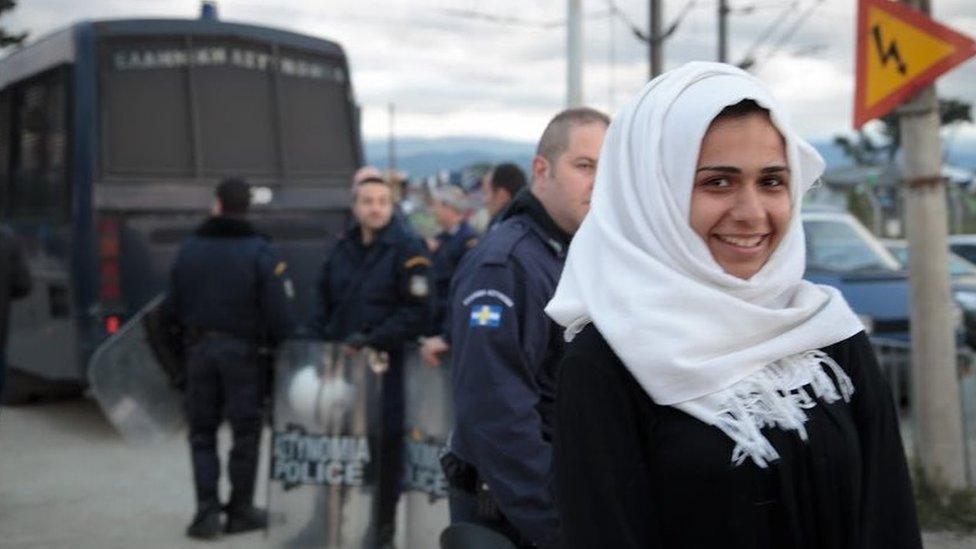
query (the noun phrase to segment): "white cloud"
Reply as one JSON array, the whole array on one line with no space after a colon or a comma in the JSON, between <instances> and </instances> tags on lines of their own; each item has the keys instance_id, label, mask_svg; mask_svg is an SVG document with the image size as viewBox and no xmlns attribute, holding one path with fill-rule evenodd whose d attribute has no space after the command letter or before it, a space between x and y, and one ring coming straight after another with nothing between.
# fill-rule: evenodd
<instances>
[{"instance_id":1,"label":"white cloud","mask_svg":"<svg viewBox=\"0 0 976 549\"><path fill-rule=\"evenodd\" d=\"M565 30L457 17L457 9L534 22L558 22L565 18L565 0L312 0L219 0L220 18L285 28L338 41L349 55L357 98L363 106L364 134L379 137L387 134L386 104L397 103L397 131L403 135L487 135L533 141L548 118L562 107L565 100ZM734 13L729 22L731 59L737 62L768 30L770 38L758 49L756 73L766 79L792 111L800 130L815 138L849 129L853 87L854 0L823 0L799 26L791 26L814 0L774 0L754 3L759 9L750 14ZM585 96L592 105L612 112L644 84L647 77L647 50L622 23L600 15L606 11L607 0L585 0ZM135 17L196 17L199 7L198 0L22 0L14 12L0 23L12 30L29 29L35 37L80 19ZM692 59L713 59L716 51L714 2L698 2L664 48L668 68ZM939 81L940 93L976 103L976 61L971 61ZM937 0L935 16L962 30L976 28L976 4L970 0ZM646 28L647 0L615 0L617 4L638 27ZM666 0L665 19L671 22L686 1ZM782 23L772 25L790 6L794 6ZM615 63L610 64L611 44Z\"/></svg>"}]
</instances>

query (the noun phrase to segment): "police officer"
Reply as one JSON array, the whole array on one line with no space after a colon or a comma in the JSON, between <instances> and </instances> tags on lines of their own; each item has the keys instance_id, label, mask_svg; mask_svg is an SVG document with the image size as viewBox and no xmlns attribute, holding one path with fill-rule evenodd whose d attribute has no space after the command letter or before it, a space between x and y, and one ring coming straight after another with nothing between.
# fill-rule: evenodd
<instances>
[{"instance_id":1,"label":"police officer","mask_svg":"<svg viewBox=\"0 0 976 549\"><path fill-rule=\"evenodd\" d=\"M442 229L428 245L432 250L432 278L434 285L434 300L433 321L430 333L431 337L425 339L420 352L428 363L435 365L439 364L438 354L446 350L449 328L447 324L447 313L450 285L453 275L463 256L478 244L478 237L467 221L469 210L467 196L458 186L448 185L437 189L432 193L431 210L436 223Z\"/></svg>"},{"instance_id":2,"label":"police officer","mask_svg":"<svg viewBox=\"0 0 976 549\"><path fill-rule=\"evenodd\" d=\"M482 200L491 218L489 227L493 227L501 219L501 214L511 201L526 184L526 179L522 169L512 163L502 163L487 172L481 182Z\"/></svg>"},{"instance_id":3,"label":"police officer","mask_svg":"<svg viewBox=\"0 0 976 549\"><path fill-rule=\"evenodd\" d=\"M250 188L242 179L226 179L218 185L213 213L182 245L172 269L171 282L166 305L169 314L182 329L186 342L187 369L186 406L198 511L186 533L195 538L214 538L221 531L221 506L218 497L220 466L216 445L216 431L225 413L233 432L233 444L227 466L232 489L224 532L233 533L264 528L267 522L266 512L253 506L253 500L263 413L264 383L267 373L257 354L259 345L276 343L286 337L292 329L291 301L294 293L285 262L281 261L266 237L260 234L245 218L250 202Z\"/></svg>"},{"instance_id":4,"label":"police officer","mask_svg":"<svg viewBox=\"0 0 976 549\"><path fill-rule=\"evenodd\" d=\"M403 356L404 344L422 334L430 322L430 262L424 242L395 217L392 188L379 177L367 177L355 184L353 206L354 222L328 254L318 281L319 301L315 327L319 334L327 340L340 342L350 356L365 347L387 352L390 365L383 382L382 437L380 441L380 478L373 519L373 547L384 547L392 543L401 471L404 411Z\"/></svg>"},{"instance_id":5,"label":"police officer","mask_svg":"<svg viewBox=\"0 0 976 549\"><path fill-rule=\"evenodd\" d=\"M558 362L562 346L562 330L545 315L543 309L555 291L570 240L587 212L600 148L609 120L604 114L589 108L572 108L557 115L545 129L533 159L532 187L519 193L502 215L501 221L463 261L454 278L451 299L452 382L457 424L451 440L451 451L442 462L451 485L451 522L474 522L501 532L520 547L558 547L559 525L550 485L552 410Z\"/></svg>"},{"instance_id":6,"label":"police officer","mask_svg":"<svg viewBox=\"0 0 976 549\"><path fill-rule=\"evenodd\" d=\"M434 219L441 230L434 239L432 250L432 277L434 285L434 333L440 334L444 333L450 328L444 325L448 303L448 295L452 276L465 253L477 245L478 237L467 221L469 209L466 195L458 186L448 185L434 191L431 203L431 209Z\"/></svg>"}]
</instances>

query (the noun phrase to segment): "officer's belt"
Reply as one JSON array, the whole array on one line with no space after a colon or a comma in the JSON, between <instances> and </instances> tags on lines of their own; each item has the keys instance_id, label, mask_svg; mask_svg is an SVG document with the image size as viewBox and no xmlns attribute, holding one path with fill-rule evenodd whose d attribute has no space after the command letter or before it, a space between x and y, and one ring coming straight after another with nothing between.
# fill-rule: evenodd
<instances>
[{"instance_id":1,"label":"officer's belt","mask_svg":"<svg viewBox=\"0 0 976 549\"><path fill-rule=\"evenodd\" d=\"M187 331L186 338L187 343L191 345L204 341L211 340L246 340L247 338L237 334L216 330L208 330L196 328L192 328Z\"/></svg>"}]
</instances>

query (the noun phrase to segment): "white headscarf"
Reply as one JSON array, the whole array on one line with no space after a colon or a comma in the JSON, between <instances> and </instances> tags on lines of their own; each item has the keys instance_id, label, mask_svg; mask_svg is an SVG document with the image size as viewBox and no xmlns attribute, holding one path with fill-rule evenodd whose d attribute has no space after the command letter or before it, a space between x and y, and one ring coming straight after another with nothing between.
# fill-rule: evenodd
<instances>
[{"instance_id":1,"label":"white headscarf","mask_svg":"<svg viewBox=\"0 0 976 549\"><path fill-rule=\"evenodd\" d=\"M731 459L738 465L748 457L761 467L779 456L759 429L772 426L796 431L805 439L805 409L816 404L805 386L828 402L849 398L853 391L850 380L831 358L816 350L847 338L864 328L837 290L802 280L805 264L805 242L799 214L802 196L823 172L824 164L819 154L793 131L786 113L762 82L742 70L725 64L694 62L668 72L648 83L611 123L601 151L590 211L573 239L560 283L545 312L566 329L567 341L592 321L622 362L656 403L675 407L722 430L737 443ZM724 272L689 223L691 195L702 138L721 109L750 98L769 110L772 121L784 138L791 179L792 215L788 230L763 268L747 281ZM835 383L824 369L832 370Z\"/></svg>"}]
</instances>

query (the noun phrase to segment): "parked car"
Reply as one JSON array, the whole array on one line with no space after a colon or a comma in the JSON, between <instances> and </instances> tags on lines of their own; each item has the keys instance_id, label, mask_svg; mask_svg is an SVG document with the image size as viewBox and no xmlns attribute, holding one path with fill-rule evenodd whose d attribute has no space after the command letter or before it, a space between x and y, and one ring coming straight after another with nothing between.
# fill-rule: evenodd
<instances>
[{"instance_id":1,"label":"parked car","mask_svg":"<svg viewBox=\"0 0 976 549\"><path fill-rule=\"evenodd\" d=\"M959 234L949 236L949 243L950 251L960 256L970 262L976 264L976 234Z\"/></svg>"},{"instance_id":2,"label":"parked car","mask_svg":"<svg viewBox=\"0 0 976 549\"><path fill-rule=\"evenodd\" d=\"M962 319L965 329L965 343L972 348L976 348L976 265L950 250L948 254L948 269L952 285L952 293L956 303L961 310ZM882 241L888 251L907 269L908 265L908 246L906 241L895 239L887 239Z\"/></svg>"},{"instance_id":3,"label":"parked car","mask_svg":"<svg viewBox=\"0 0 976 549\"><path fill-rule=\"evenodd\" d=\"M908 275L901 265L869 231L853 216L845 212L831 209L805 208L802 217L806 241L806 270L804 278L813 282L833 286L839 289L852 308L861 318L871 336L910 341L909 323L910 309Z\"/></svg>"}]
</instances>

